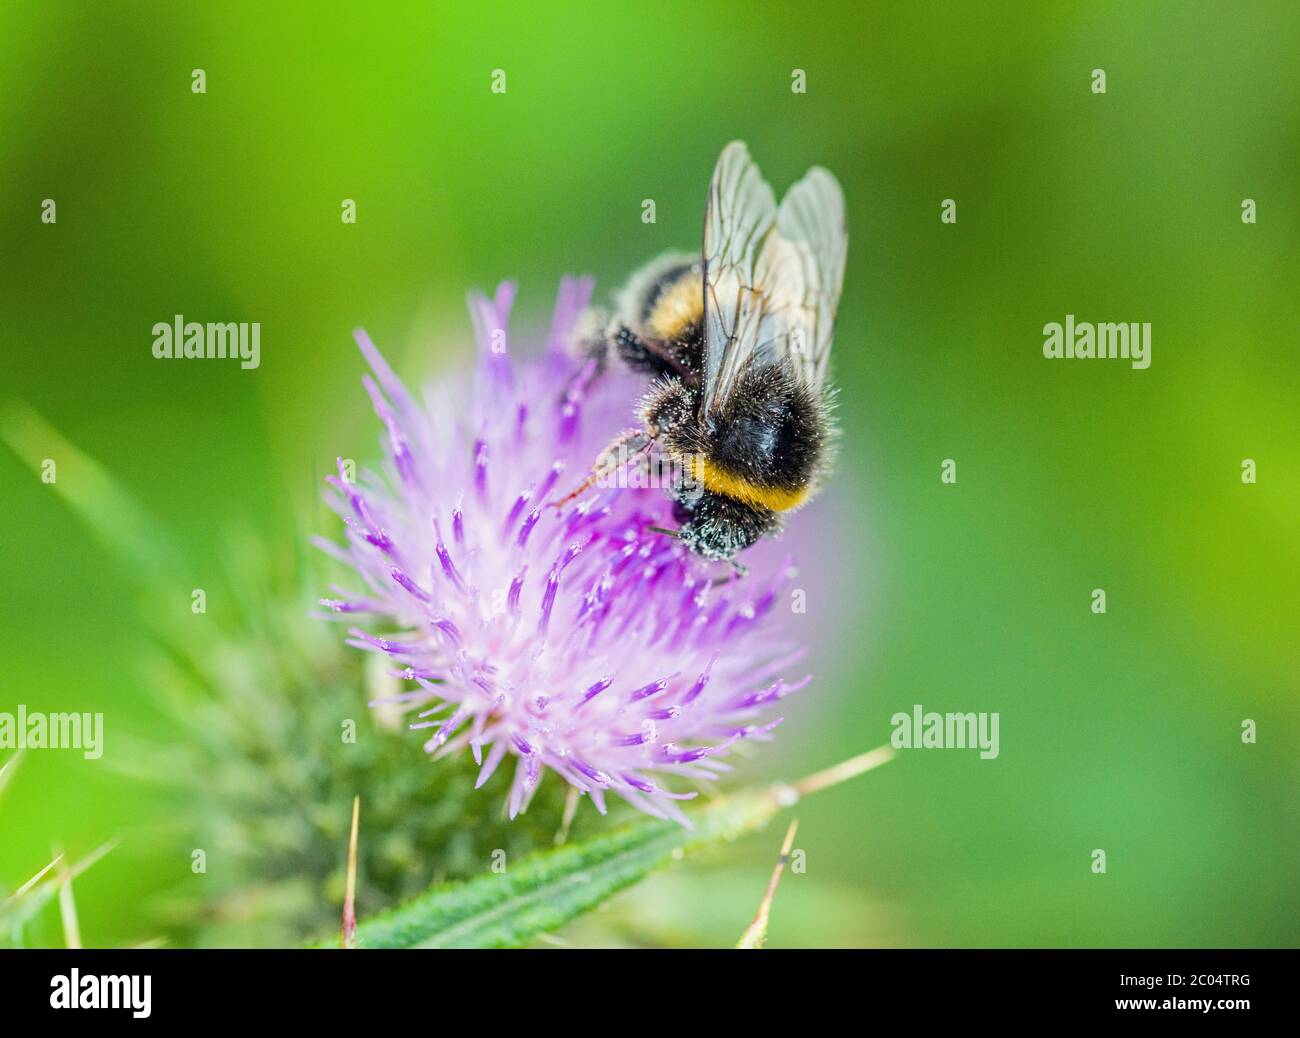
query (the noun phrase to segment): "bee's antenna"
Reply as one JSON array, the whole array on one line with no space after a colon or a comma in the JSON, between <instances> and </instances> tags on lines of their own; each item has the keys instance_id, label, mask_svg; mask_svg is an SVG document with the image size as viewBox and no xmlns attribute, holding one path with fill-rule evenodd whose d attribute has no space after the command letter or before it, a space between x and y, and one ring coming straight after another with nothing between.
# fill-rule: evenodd
<instances>
[{"instance_id":1,"label":"bee's antenna","mask_svg":"<svg viewBox=\"0 0 1300 1038\"><path fill-rule=\"evenodd\" d=\"M680 539L681 536L680 531L658 526L648 526L644 528L650 532L657 533Z\"/></svg>"}]
</instances>

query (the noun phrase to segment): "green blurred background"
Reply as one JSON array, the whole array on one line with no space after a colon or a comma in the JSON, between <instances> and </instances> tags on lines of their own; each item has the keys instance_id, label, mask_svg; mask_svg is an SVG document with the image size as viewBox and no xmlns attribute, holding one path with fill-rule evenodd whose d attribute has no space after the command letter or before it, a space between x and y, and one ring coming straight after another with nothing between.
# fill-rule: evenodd
<instances>
[{"instance_id":1,"label":"green blurred background","mask_svg":"<svg viewBox=\"0 0 1300 1038\"><path fill-rule=\"evenodd\" d=\"M1300 358L1300 14L1293 4L448 4L77 3L26 0L0 6L0 401L24 400L96 458L164 522L199 572L218 566L223 532L242 523L287 557L333 457L371 454L376 435L349 330L363 323L410 380L464 359L464 290L516 276L523 323L543 321L559 274L590 270L603 293L655 252L699 241L704 186L721 145L742 137L779 190L815 161L833 169L847 191L852 242L835 351L846 443L834 491L819 505L841 533L818 559L839 587L808 605L823 630L813 688L791 703L778 741L738 778L793 777L886 741L898 709L1000 711L1001 757L921 750L798 808L808 873L786 877L771 922L772 945L1296 945L1300 932ZM127 840L77 883L83 935L93 945L149 939L154 901L189 875L189 860L151 853L148 833L178 806L109 767L118 733L178 739L153 703L137 664L148 643L124 576L62 502L11 453L0 448L0 710L105 710L107 756L31 752L0 810L0 877L11 887L44 864L54 843L80 854L114 834ZM619 899L628 934L650 919L660 942L733 942L751 915L781 835L773 829L709 860L683 863ZM150 326L179 312L194 320L261 321L262 367L154 361ZM1043 360L1041 327L1065 317L1153 323L1153 364ZM572 927L571 940L614 941L591 919ZM189 587L155 589L188 617ZM1109 613L1090 613L1091 588L1107 589ZM58 224L40 223L41 199L57 200ZM957 460L958 484L940 483L941 459ZM1091 874L1092 849L1107 850L1109 873ZM942 199L957 200L958 223L939 222ZM357 224L340 222L341 199L357 200ZM1240 482L1245 457L1258 461L1258 485ZM1242 745L1242 719L1258 722L1259 743ZM1241 223L1242 199L1257 200L1258 224ZM191 68L206 70L207 94L191 93ZM1104 97L1089 90L1095 67L1109 77ZM791 93L794 68L806 70L807 94ZM488 89L495 68L508 76L504 96ZM657 224L640 220L645 198L657 201Z\"/></svg>"}]
</instances>

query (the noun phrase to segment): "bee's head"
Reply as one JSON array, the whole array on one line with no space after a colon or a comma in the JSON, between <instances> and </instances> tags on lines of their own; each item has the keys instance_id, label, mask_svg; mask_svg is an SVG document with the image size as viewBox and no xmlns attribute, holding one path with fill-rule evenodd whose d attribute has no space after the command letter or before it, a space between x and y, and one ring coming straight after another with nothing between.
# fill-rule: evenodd
<instances>
[{"instance_id":1,"label":"bee's head","mask_svg":"<svg viewBox=\"0 0 1300 1038\"><path fill-rule=\"evenodd\" d=\"M642 420L649 435L654 439L667 440L694 424L698 402L695 395L680 379L669 379L654 383L643 399L640 411Z\"/></svg>"}]
</instances>

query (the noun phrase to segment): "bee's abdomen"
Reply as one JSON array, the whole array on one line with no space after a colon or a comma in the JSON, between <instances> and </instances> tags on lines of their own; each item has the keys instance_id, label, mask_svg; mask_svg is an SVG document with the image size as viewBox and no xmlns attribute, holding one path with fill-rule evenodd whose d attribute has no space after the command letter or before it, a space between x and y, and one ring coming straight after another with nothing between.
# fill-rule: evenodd
<instances>
[{"instance_id":1,"label":"bee's abdomen","mask_svg":"<svg viewBox=\"0 0 1300 1038\"><path fill-rule=\"evenodd\" d=\"M700 338L703 318L703 288L700 274L691 267L671 272L672 276L657 283L655 294L648 300L644 318L645 331L650 337L666 343L688 342Z\"/></svg>"},{"instance_id":2,"label":"bee's abdomen","mask_svg":"<svg viewBox=\"0 0 1300 1038\"><path fill-rule=\"evenodd\" d=\"M716 416L701 445L705 448L695 463L701 470L698 480L707 489L780 513L802 504L815 488L826 458L829 423L824 402L816 392L804 385L785 368L774 366L754 369L743 375L722 413Z\"/></svg>"},{"instance_id":3,"label":"bee's abdomen","mask_svg":"<svg viewBox=\"0 0 1300 1038\"><path fill-rule=\"evenodd\" d=\"M747 504L729 496L713 493L704 493L698 500L681 527L681 537L694 552L708 559L730 559L762 537L779 529L781 520L772 510Z\"/></svg>"},{"instance_id":4,"label":"bee's abdomen","mask_svg":"<svg viewBox=\"0 0 1300 1038\"><path fill-rule=\"evenodd\" d=\"M688 468L693 479L705 490L754 507L774 512L784 512L796 507L807 498L812 488L809 482L797 487L784 487L759 484L705 456L698 456L688 461Z\"/></svg>"}]
</instances>

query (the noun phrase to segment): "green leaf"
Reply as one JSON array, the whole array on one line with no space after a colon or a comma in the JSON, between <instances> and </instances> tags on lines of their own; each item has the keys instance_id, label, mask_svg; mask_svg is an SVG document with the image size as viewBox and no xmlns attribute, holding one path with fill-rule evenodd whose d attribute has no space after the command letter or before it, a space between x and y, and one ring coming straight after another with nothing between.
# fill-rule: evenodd
<instances>
[{"instance_id":1,"label":"green leaf","mask_svg":"<svg viewBox=\"0 0 1300 1038\"><path fill-rule=\"evenodd\" d=\"M172 607L172 596L195 586L179 551L164 529L146 511L127 489L95 459L78 449L35 411L16 399L0 405L0 443L4 443L35 473L41 473L45 458L56 462L55 478L47 488L64 501L107 550L140 596L139 616L169 644L194 644L202 636L203 626L183 622L190 616Z\"/></svg>"},{"instance_id":2,"label":"green leaf","mask_svg":"<svg viewBox=\"0 0 1300 1038\"><path fill-rule=\"evenodd\" d=\"M4 442L36 473L41 472L43 459L51 459L57 463L57 474L50 488L62 497L127 570L143 582L174 578L185 570L178 553L165 534L122 485L95 460L72 445L34 410L18 401L10 401L0 411L0 441Z\"/></svg>"},{"instance_id":3,"label":"green leaf","mask_svg":"<svg viewBox=\"0 0 1300 1038\"><path fill-rule=\"evenodd\" d=\"M8 758L0 768L0 794L2 794L16 771L24 752L23 750L19 750Z\"/></svg>"},{"instance_id":4,"label":"green leaf","mask_svg":"<svg viewBox=\"0 0 1300 1038\"><path fill-rule=\"evenodd\" d=\"M118 841L114 840L102 845L85 858L68 869L60 854L11 895L0 899L0 947L22 946L23 930L31 921L59 892L61 886L79 876L96 863L116 846ZM49 872L61 865L67 871L55 877L45 878Z\"/></svg>"},{"instance_id":5,"label":"green leaf","mask_svg":"<svg viewBox=\"0 0 1300 1038\"><path fill-rule=\"evenodd\" d=\"M882 764L894 756L887 746L791 785L779 784L720 798L691 813L692 829L656 819L640 820L574 844L529 855L500 874L487 874L461 883L437 887L405 905L359 924L356 933L357 948L442 947L519 947L581 915L674 858L700 847L730 841L763 828L773 817L805 795Z\"/></svg>"}]
</instances>

